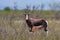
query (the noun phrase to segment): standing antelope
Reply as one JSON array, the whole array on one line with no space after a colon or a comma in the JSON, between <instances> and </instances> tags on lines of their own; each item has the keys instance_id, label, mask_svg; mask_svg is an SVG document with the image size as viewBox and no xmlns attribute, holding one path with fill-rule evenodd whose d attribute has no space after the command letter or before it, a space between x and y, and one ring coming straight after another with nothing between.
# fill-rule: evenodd
<instances>
[{"instance_id":1,"label":"standing antelope","mask_svg":"<svg viewBox=\"0 0 60 40\"><path fill-rule=\"evenodd\" d=\"M29 18L29 14L25 14L25 16L26 22L30 29L30 32L34 32L33 28L34 30L34 26L35 27L39 29L42 28L44 28L44 31L47 32L48 35L48 31L47 28L48 22L46 20L42 19L41 19ZM41 27L39 27L40 25ZM41 26L41 25L42 25L43 26Z\"/></svg>"}]
</instances>

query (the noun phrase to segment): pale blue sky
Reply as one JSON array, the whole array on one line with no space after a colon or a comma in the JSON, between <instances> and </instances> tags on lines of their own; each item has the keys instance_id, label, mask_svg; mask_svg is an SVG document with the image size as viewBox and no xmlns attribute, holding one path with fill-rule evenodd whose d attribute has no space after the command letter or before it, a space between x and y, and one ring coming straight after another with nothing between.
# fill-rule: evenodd
<instances>
[{"instance_id":1,"label":"pale blue sky","mask_svg":"<svg viewBox=\"0 0 60 40\"><path fill-rule=\"evenodd\" d=\"M32 7L34 5L38 6L37 5L45 4L45 9L46 9L50 8L48 6L48 4L56 2L56 3L60 2L60 0L0 0L0 9L2 9L7 6L9 6L11 8L15 7L14 6L14 2L17 2L18 9L23 9L27 6L25 5L30 5Z\"/></svg>"}]
</instances>

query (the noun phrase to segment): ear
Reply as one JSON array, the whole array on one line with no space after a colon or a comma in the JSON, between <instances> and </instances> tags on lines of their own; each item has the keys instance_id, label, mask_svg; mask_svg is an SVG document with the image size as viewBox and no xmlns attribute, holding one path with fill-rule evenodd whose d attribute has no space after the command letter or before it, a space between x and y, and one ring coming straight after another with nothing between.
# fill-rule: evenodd
<instances>
[{"instance_id":1,"label":"ear","mask_svg":"<svg viewBox=\"0 0 60 40\"><path fill-rule=\"evenodd\" d=\"M28 15L30 15L29 13Z\"/></svg>"},{"instance_id":2,"label":"ear","mask_svg":"<svg viewBox=\"0 0 60 40\"><path fill-rule=\"evenodd\" d=\"M26 16L26 14L22 14L25 16Z\"/></svg>"}]
</instances>

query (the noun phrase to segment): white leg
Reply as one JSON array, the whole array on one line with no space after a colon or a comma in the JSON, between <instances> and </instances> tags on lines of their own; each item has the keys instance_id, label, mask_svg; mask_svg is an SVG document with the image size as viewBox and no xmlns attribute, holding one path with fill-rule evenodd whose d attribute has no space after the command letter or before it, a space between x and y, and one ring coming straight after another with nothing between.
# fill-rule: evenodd
<instances>
[{"instance_id":1,"label":"white leg","mask_svg":"<svg viewBox=\"0 0 60 40\"><path fill-rule=\"evenodd\" d=\"M48 36L48 30L46 33L46 36Z\"/></svg>"}]
</instances>

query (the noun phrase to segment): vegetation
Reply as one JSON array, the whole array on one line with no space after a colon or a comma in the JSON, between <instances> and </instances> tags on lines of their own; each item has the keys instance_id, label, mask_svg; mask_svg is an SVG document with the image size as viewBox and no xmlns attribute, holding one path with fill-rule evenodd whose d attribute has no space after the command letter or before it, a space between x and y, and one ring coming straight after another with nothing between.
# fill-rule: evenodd
<instances>
[{"instance_id":1,"label":"vegetation","mask_svg":"<svg viewBox=\"0 0 60 40\"><path fill-rule=\"evenodd\" d=\"M24 15L23 16L24 12L23 10L21 11L15 11L17 12L13 11L9 11L9 12L4 11L0 11L0 40L60 40L60 26L59 28L60 24L60 20L56 20L55 17L53 20L54 13L56 12L50 11L43 11L41 14L39 10L38 11L34 11L34 12L30 14L30 17L32 17L36 18L34 17L39 18L41 17L42 18L43 17L47 19L49 24L48 27L49 32L48 37L46 37L45 32L43 30L38 33L31 33L30 34L29 29L26 23L25 24ZM31 12L31 11L30 10L30 12ZM38 17L37 16L38 14ZM42 16L42 15L43 15L44 16ZM52 19L52 20L51 21L51 19Z\"/></svg>"},{"instance_id":2,"label":"vegetation","mask_svg":"<svg viewBox=\"0 0 60 40\"><path fill-rule=\"evenodd\" d=\"M44 5L42 5L41 8L41 10L36 10L40 7L39 6L35 7L34 5L31 11L29 6L28 5L26 9L22 10L16 10L17 9L16 5L15 8L14 6L15 10L9 10L11 9L8 7L4 8L4 10L2 11L0 11L0 40L60 40L60 11L54 10L56 9L52 10L43 10ZM47 20L48 20L48 29L49 33L47 37L46 34L43 30L38 31L40 32L38 33L31 33L30 34L29 29L25 21L25 16L24 15L25 13L29 13L30 15L30 17L39 18L43 18ZM53 7L52 5L51 7Z\"/></svg>"},{"instance_id":3,"label":"vegetation","mask_svg":"<svg viewBox=\"0 0 60 40\"><path fill-rule=\"evenodd\" d=\"M12 10L8 7L5 7L4 9L5 11L9 11Z\"/></svg>"}]
</instances>

